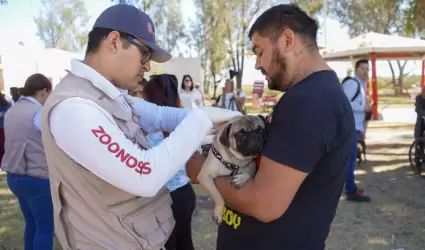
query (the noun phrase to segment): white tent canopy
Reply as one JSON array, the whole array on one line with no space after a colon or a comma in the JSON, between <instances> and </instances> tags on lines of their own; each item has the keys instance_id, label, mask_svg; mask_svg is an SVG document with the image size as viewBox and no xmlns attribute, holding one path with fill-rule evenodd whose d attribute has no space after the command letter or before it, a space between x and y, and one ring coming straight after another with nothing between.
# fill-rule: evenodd
<instances>
[{"instance_id":1,"label":"white tent canopy","mask_svg":"<svg viewBox=\"0 0 425 250\"><path fill-rule=\"evenodd\" d=\"M373 32L371 32L352 38L340 46L330 47L322 50L321 53L324 59L330 61L347 61L350 57L357 58L368 58L371 52L376 52L378 60L401 60L405 59L410 60L423 60L425 56L425 40L411 38L393 35L386 35Z\"/></svg>"}]
</instances>

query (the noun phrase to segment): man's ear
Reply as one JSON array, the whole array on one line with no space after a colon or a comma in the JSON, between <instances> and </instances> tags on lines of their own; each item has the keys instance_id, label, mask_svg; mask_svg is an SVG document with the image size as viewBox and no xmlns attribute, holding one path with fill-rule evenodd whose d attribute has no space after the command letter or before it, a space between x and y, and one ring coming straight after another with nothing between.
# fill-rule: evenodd
<instances>
[{"instance_id":1,"label":"man's ear","mask_svg":"<svg viewBox=\"0 0 425 250\"><path fill-rule=\"evenodd\" d=\"M219 139L221 144L226 147L230 147L229 136L230 134L231 124L228 124L224 129Z\"/></svg>"}]
</instances>

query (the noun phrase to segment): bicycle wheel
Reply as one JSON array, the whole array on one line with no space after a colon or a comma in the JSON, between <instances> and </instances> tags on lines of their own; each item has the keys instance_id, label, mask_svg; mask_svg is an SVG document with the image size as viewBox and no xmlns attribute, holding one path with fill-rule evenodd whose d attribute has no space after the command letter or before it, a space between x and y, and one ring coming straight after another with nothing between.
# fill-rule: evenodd
<instances>
[{"instance_id":1,"label":"bicycle wheel","mask_svg":"<svg viewBox=\"0 0 425 250\"><path fill-rule=\"evenodd\" d=\"M409 160L413 171L419 175L421 175L425 162L425 137L420 137L422 138L416 138L412 143L409 149Z\"/></svg>"}]
</instances>

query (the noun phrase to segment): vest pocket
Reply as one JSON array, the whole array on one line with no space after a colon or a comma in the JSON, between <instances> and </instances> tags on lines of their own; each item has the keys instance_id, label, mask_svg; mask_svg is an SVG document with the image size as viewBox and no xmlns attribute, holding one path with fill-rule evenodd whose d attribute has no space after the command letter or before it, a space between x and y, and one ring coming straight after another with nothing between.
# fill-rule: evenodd
<instances>
[{"instance_id":1,"label":"vest pocket","mask_svg":"<svg viewBox=\"0 0 425 250\"><path fill-rule=\"evenodd\" d=\"M66 225L63 219L62 207L63 203L61 196L61 191L62 185L60 181L50 179L51 190L52 198L54 213L54 221L55 233L63 249L70 249L70 246L68 242L68 238L66 234L66 231L64 226Z\"/></svg>"},{"instance_id":2,"label":"vest pocket","mask_svg":"<svg viewBox=\"0 0 425 250\"><path fill-rule=\"evenodd\" d=\"M139 241L143 247L143 249L156 249L156 247L162 247L168 239L172 232L175 223L172 212L171 207L169 203L164 203L158 208L147 215L145 211L133 216L125 218L125 222L129 224L136 235Z\"/></svg>"}]
</instances>

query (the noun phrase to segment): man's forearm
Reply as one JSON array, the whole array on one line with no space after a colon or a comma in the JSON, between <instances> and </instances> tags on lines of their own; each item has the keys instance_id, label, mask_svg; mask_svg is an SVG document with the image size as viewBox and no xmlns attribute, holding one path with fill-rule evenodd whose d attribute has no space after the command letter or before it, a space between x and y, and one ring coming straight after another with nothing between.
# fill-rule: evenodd
<instances>
[{"instance_id":1,"label":"man's forearm","mask_svg":"<svg viewBox=\"0 0 425 250\"><path fill-rule=\"evenodd\" d=\"M215 179L215 183L226 204L232 208L244 214L255 217L257 216L257 207L259 203L256 193L255 188L255 184L252 180L245 183L243 187L239 189L235 189L235 188L231 186L230 182L229 177L218 177Z\"/></svg>"}]
</instances>

